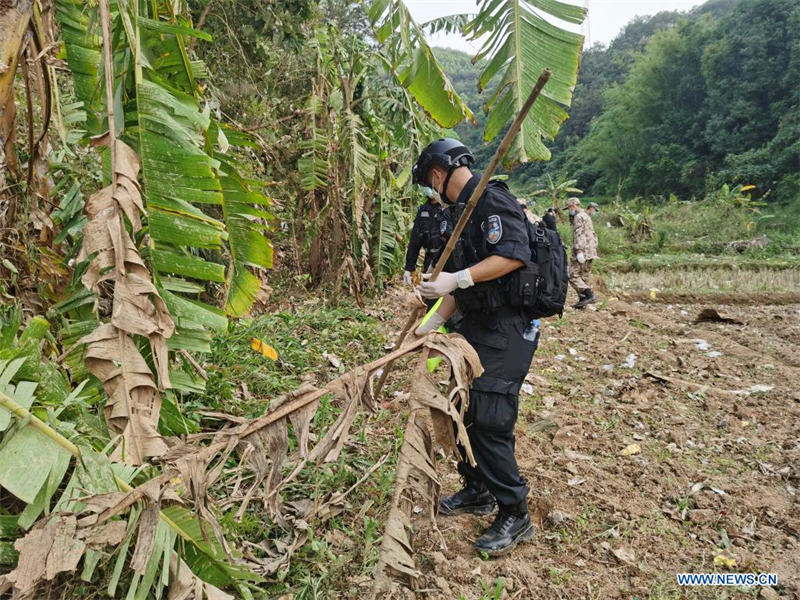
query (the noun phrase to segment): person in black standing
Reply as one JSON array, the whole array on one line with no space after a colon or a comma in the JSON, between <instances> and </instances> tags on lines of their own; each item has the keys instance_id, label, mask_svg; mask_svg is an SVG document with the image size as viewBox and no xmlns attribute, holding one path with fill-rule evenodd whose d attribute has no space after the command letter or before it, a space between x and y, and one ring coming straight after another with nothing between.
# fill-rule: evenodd
<instances>
[{"instance_id":1,"label":"person in black standing","mask_svg":"<svg viewBox=\"0 0 800 600\"><path fill-rule=\"evenodd\" d=\"M518 395L538 343L538 332L531 336L530 322L521 309L512 306L509 282L515 272L531 259L527 225L522 209L503 182L491 181L482 195L445 268L435 282L425 281L419 288L424 298L444 298L437 312L416 330L417 336L436 330L458 308L464 318L458 330L477 351L484 369L483 374L472 382L465 422L477 466L472 468L463 455L458 467L465 484L462 490L441 500L439 510L444 515L463 513L490 514L498 504L497 518L476 543L477 549L494 556L510 552L519 542L534 537L527 506L528 489L516 463L514 429L518 414ZM468 148L455 139L443 138L432 142L421 154L413 169L413 182L431 189L447 204L454 205L446 211L454 225L481 177L468 169L474 160Z\"/></svg>"},{"instance_id":2,"label":"person in black standing","mask_svg":"<svg viewBox=\"0 0 800 600\"><path fill-rule=\"evenodd\" d=\"M409 243L406 254L403 281L409 285L413 284L412 274L416 269L420 250L425 249L423 261L422 273L427 272L437 260L442 247L441 224L443 220L442 208L437 199L430 196L418 209L409 239Z\"/></svg>"},{"instance_id":3,"label":"person in black standing","mask_svg":"<svg viewBox=\"0 0 800 600\"><path fill-rule=\"evenodd\" d=\"M546 227L554 231L557 231L557 228L555 214L555 210L553 207L549 207L546 212L542 219Z\"/></svg>"}]
</instances>

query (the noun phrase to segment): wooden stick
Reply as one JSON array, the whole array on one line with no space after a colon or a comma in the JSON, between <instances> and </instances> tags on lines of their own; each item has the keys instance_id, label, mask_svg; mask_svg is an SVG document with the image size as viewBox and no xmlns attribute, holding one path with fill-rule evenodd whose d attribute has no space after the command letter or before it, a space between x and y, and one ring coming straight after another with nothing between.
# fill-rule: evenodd
<instances>
[{"instance_id":1,"label":"wooden stick","mask_svg":"<svg viewBox=\"0 0 800 600\"><path fill-rule=\"evenodd\" d=\"M520 129L523 121L551 75L550 69L545 69L541 74L534 88L514 121L504 137L468 201L466 207L446 245L430 277L430 281L435 281L442 271L482 194L500 162L503 158Z\"/></svg>"},{"instance_id":2,"label":"wooden stick","mask_svg":"<svg viewBox=\"0 0 800 600\"><path fill-rule=\"evenodd\" d=\"M443 269L470 217L479 199L483 193L495 171L519 131L524 120L551 74L550 69L545 69L540 76L533 90L501 142L470 198L453 232L430 277L430 281L435 281ZM415 311L409 318L396 344L396 348L400 346L413 326L419 318L419 311ZM393 365L393 361L387 364L376 386L374 394L378 396Z\"/></svg>"},{"instance_id":3,"label":"wooden stick","mask_svg":"<svg viewBox=\"0 0 800 600\"><path fill-rule=\"evenodd\" d=\"M402 344L411 330L419 320L421 311L420 308L414 308L409 316L397 341L395 347L399 348ZM379 395L391 369L392 369L394 361L390 361L385 367L376 385L374 392L375 398Z\"/></svg>"}]
</instances>

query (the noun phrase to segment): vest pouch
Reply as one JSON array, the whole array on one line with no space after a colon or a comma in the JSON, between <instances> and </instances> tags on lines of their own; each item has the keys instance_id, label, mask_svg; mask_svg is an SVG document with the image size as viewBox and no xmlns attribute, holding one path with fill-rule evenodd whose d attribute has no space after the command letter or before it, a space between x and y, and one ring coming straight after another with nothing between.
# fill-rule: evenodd
<instances>
[{"instance_id":1,"label":"vest pouch","mask_svg":"<svg viewBox=\"0 0 800 600\"><path fill-rule=\"evenodd\" d=\"M476 312L487 313L493 313L508 305L505 287L496 280L495 281L483 282L477 284L469 288L463 289L456 289L453 293L459 309L463 314Z\"/></svg>"},{"instance_id":2,"label":"vest pouch","mask_svg":"<svg viewBox=\"0 0 800 600\"><path fill-rule=\"evenodd\" d=\"M528 262L521 268L507 276L507 290L510 306L524 308L527 312L535 307L541 278L538 266L536 264Z\"/></svg>"}]
</instances>

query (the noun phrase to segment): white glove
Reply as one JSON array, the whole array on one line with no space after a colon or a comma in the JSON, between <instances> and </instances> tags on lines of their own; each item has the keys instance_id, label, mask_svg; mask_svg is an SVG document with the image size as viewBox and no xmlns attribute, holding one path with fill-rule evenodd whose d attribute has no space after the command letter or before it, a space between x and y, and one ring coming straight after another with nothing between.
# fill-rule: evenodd
<instances>
[{"instance_id":1,"label":"white glove","mask_svg":"<svg viewBox=\"0 0 800 600\"><path fill-rule=\"evenodd\" d=\"M412 273L409 271L404 271L403 278L403 282L408 285L413 285Z\"/></svg>"},{"instance_id":2,"label":"white glove","mask_svg":"<svg viewBox=\"0 0 800 600\"><path fill-rule=\"evenodd\" d=\"M430 316L426 322L415 330L415 334L418 336L422 336L426 334L431 331L435 331L439 329L447 320L436 312Z\"/></svg>"},{"instance_id":3,"label":"white glove","mask_svg":"<svg viewBox=\"0 0 800 600\"><path fill-rule=\"evenodd\" d=\"M578 252L576 256L577 261L581 264L585 263L587 261L583 252Z\"/></svg>"},{"instance_id":4,"label":"white glove","mask_svg":"<svg viewBox=\"0 0 800 600\"><path fill-rule=\"evenodd\" d=\"M418 289L422 297L426 299L432 299L442 297L459 287L463 289L474 285L469 269L464 269L456 273L442 272L435 281L427 281L432 274L423 274L423 282Z\"/></svg>"}]
</instances>

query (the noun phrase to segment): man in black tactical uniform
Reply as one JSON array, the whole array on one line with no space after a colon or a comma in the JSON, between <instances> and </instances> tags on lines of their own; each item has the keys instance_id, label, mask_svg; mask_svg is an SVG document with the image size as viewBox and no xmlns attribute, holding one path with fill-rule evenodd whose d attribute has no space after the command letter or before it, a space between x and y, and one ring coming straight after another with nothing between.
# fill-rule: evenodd
<instances>
[{"instance_id":1,"label":"man in black tactical uniform","mask_svg":"<svg viewBox=\"0 0 800 600\"><path fill-rule=\"evenodd\" d=\"M443 245L442 241L441 226L443 219L441 212L442 208L437 199L430 197L418 209L411 232L405 262L405 269L403 279L405 283L411 285L413 282L412 275L416 268L420 249L425 249L422 272L425 273L436 261Z\"/></svg>"},{"instance_id":2,"label":"man in black tactical uniform","mask_svg":"<svg viewBox=\"0 0 800 600\"><path fill-rule=\"evenodd\" d=\"M523 337L530 322L520 309L512 306L509 282L513 275L531 256L526 219L520 206L503 182L492 181L483 193L446 266L435 282L425 281L419 289L424 298L444 298L441 306L416 333L420 335L437 329L458 308L464 318L458 330L477 351L485 372L472 383L465 422L477 466L473 468L463 457L457 466L466 483L462 490L441 500L439 511L445 516L461 513L490 514L499 504L499 512L493 524L476 543L477 549L496 556L509 552L520 542L534 536L526 501L528 489L520 474L514 454L515 446L514 428L518 412L518 394L538 343L538 335ZM434 190L445 204L453 205L447 211L454 226L481 177L468 169L474 160L468 148L456 140L445 138L433 142L422 152L413 170L413 182Z\"/></svg>"}]
</instances>

